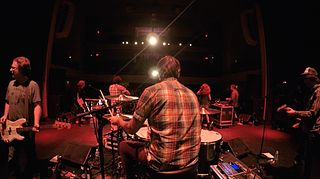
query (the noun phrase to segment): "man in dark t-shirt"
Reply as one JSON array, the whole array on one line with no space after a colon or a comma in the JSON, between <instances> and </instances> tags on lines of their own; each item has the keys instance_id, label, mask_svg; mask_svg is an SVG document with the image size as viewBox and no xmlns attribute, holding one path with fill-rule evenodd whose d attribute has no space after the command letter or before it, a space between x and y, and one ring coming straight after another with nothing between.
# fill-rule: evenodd
<instances>
[{"instance_id":1,"label":"man in dark t-shirt","mask_svg":"<svg viewBox=\"0 0 320 179\"><path fill-rule=\"evenodd\" d=\"M14 80L10 81L7 90L5 101L4 113L0 120L1 130L9 129L11 122L18 122L25 119L27 121L22 125L26 126L30 126L32 131L21 133L24 138L21 140L14 140L10 141L4 139L1 132L0 149L0 178L24 178L29 179L33 178L33 168L35 160L35 136L34 132L39 132L39 123L42 111L41 106L41 99L39 86L36 82L30 79L30 74L31 68L29 59L22 56L14 59L11 66L10 71Z\"/></svg>"}]
</instances>

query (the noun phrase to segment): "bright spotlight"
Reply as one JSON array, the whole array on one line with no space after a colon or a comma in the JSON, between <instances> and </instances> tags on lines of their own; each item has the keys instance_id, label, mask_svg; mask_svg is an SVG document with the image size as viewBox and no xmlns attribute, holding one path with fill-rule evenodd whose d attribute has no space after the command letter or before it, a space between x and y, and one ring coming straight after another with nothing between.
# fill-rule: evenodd
<instances>
[{"instance_id":1,"label":"bright spotlight","mask_svg":"<svg viewBox=\"0 0 320 179\"><path fill-rule=\"evenodd\" d=\"M154 33L150 33L149 35L148 33L147 40L149 43L149 44L153 46L157 44L158 40L158 35Z\"/></svg>"},{"instance_id":2,"label":"bright spotlight","mask_svg":"<svg viewBox=\"0 0 320 179\"><path fill-rule=\"evenodd\" d=\"M153 70L151 74L153 78L154 77L155 78L156 77L160 74L159 73L157 70Z\"/></svg>"},{"instance_id":3,"label":"bright spotlight","mask_svg":"<svg viewBox=\"0 0 320 179\"><path fill-rule=\"evenodd\" d=\"M155 68L154 67L150 69L149 73L151 78L153 79L157 79L159 75L159 71Z\"/></svg>"}]
</instances>

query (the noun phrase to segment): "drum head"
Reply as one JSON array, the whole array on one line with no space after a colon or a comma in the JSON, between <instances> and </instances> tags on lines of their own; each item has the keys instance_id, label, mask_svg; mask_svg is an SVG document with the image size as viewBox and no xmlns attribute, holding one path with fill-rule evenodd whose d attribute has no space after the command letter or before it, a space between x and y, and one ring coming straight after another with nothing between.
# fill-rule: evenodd
<instances>
[{"instance_id":1,"label":"drum head","mask_svg":"<svg viewBox=\"0 0 320 179\"><path fill-rule=\"evenodd\" d=\"M202 129L201 132L201 143L207 143L214 142L218 141L222 139L222 135L219 132L206 130Z\"/></svg>"}]
</instances>

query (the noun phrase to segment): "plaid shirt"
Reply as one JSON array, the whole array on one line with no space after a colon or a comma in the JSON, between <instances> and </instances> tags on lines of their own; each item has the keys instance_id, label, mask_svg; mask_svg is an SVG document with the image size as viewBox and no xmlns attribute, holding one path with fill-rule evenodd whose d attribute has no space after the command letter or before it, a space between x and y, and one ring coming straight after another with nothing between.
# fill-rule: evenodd
<instances>
[{"instance_id":1,"label":"plaid shirt","mask_svg":"<svg viewBox=\"0 0 320 179\"><path fill-rule=\"evenodd\" d=\"M118 96L122 94L129 95L130 95L130 92L123 86L119 84L113 84L109 86L109 92L110 96ZM111 100L111 105L113 105L116 101L117 100Z\"/></svg>"},{"instance_id":2,"label":"plaid shirt","mask_svg":"<svg viewBox=\"0 0 320 179\"><path fill-rule=\"evenodd\" d=\"M124 86L117 84L113 84L109 86L109 92L111 96L117 96L121 94L131 95L130 94L130 93Z\"/></svg>"},{"instance_id":3,"label":"plaid shirt","mask_svg":"<svg viewBox=\"0 0 320 179\"><path fill-rule=\"evenodd\" d=\"M201 129L201 121L198 101L196 95L189 89L180 83L174 78L169 78L145 89L138 102L133 117L137 123L142 124L147 118L150 128L148 135L150 135L150 145L146 148L147 152L147 157L150 167L156 170L169 170L173 168L184 168L195 164L198 160L198 155L200 148L201 141L200 137Z\"/></svg>"}]
</instances>

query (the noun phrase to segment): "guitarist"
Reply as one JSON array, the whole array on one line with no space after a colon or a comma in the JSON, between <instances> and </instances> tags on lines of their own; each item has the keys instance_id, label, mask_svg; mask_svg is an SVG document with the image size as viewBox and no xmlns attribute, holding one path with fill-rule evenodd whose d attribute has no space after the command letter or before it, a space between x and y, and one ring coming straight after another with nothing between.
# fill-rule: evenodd
<instances>
[{"instance_id":1,"label":"guitarist","mask_svg":"<svg viewBox=\"0 0 320 179\"><path fill-rule=\"evenodd\" d=\"M7 89L5 101L4 114L0 119L0 125L2 125L2 130L5 129L6 120L14 121L24 117L28 121L24 124L27 126L33 126L33 132L28 132L21 134L25 137L22 141L15 140L9 143L0 139L0 178L33 178L33 170L32 166L35 166L36 159L35 148L35 136L34 132L39 132L39 123L42 111L40 103L41 101L40 90L38 84L34 81L30 79L31 66L28 58L21 56L13 59L10 71L14 80L9 82Z\"/></svg>"},{"instance_id":2,"label":"guitarist","mask_svg":"<svg viewBox=\"0 0 320 179\"><path fill-rule=\"evenodd\" d=\"M319 166L318 162L320 162L320 128L320 82L317 71L311 67L307 67L301 75L304 83L306 87L310 89L311 93L309 100L304 111L297 111L290 107L286 106L280 107L279 110L284 111L287 115L291 117L298 118L301 120L300 125L301 130L302 128L303 136L303 142L304 140L303 149L302 158L303 174L302 178L318 178L318 172Z\"/></svg>"}]
</instances>

